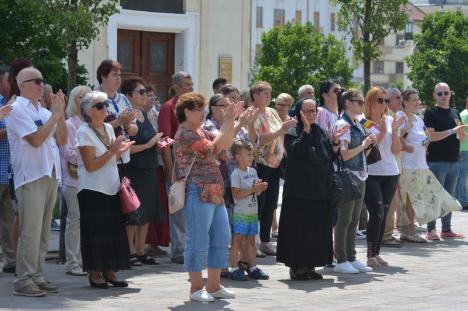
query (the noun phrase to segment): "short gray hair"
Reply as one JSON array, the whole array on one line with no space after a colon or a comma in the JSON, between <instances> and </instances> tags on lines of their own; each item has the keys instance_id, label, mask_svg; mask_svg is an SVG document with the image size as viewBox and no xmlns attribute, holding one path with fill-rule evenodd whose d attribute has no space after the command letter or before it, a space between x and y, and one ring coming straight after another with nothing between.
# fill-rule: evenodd
<instances>
[{"instance_id":1,"label":"short gray hair","mask_svg":"<svg viewBox=\"0 0 468 311\"><path fill-rule=\"evenodd\" d=\"M306 91L310 89L314 92L315 92L313 86L312 86L308 84L301 86L298 91L298 97L301 98L302 98L302 97Z\"/></svg>"},{"instance_id":2,"label":"short gray hair","mask_svg":"<svg viewBox=\"0 0 468 311\"><path fill-rule=\"evenodd\" d=\"M71 117L80 114L80 112L75 103L76 97L82 92L86 92L87 93L91 92L91 88L87 86L79 85L72 89L72 90L69 95L68 102L66 109L66 113L67 117Z\"/></svg>"},{"instance_id":3,"label":"short gray hair","mask_svg":"<svg viewBox=\"0 0 468 311\"><path fill-rule=\"evenodd\" d=\"M181 84L183 79L191 78L190 74L187 73L183 71L178 71L180 72L176 72L172 77L172 85L179 85Z\"/></svg>"},{"instance_id":4,"label":"short gray hair","mask_svg":"<svg viewBox=\"0 0 468 311\"><path fill-rule=\"evenodd\" d=\"M105 102L108 98L107 94L103 92L99 91L93 91L89 93L82 99L82 100L80 104L81 116L83 117L84 121L88 123L92 121L91 120L90 118L87 114L88 111L92 109L96 101L103 102Z\"/></svg>"},{"instance_id":5,"label":"short gray hair","mask_svg":"<svg viewBox=\"0 0 468 311\"><path fill-rule=\"evenodd\" d=\"M398 93L402 94L401 93L400 90L398 88L390 87L392 88L388 88L386 89L387 93L389 96L390 97Z\"/></svg>"}]
</instances>

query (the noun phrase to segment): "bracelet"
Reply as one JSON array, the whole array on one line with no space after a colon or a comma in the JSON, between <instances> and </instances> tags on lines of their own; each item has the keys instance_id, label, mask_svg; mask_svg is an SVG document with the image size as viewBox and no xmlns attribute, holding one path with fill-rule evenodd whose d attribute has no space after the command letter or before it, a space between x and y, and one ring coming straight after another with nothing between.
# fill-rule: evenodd
<instances>
[{"instance_id":1,"label":"bracelet","mask_svg":"<svg viewBox=\"0 0 468 311\"><path fill-rule=\"evenodd\" d=\"M448 136L450 136L456 132L452 129L448 129Z\"/></svg>"},{"instance_id":2,"label":"bracelet","mask_svg":"<svg viewBox=\"0 0 468 311\"><path fill-rule=\"evenodd\" d=\"M339 140L336 144L333 140L332 142L333 146L339 146L340 145L340 141Z\"/></svg>"}]
</instances>

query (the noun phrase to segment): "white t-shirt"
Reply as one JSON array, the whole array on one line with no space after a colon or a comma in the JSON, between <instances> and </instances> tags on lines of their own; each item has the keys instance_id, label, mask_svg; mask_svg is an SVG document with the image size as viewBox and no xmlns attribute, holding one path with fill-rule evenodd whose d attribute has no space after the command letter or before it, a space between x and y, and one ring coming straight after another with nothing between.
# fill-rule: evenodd
<instances>
[{"instance_id":1,"label":"white t-shirt","mask_svg":"<svg viewBox=\"0 0 468 311\"><path fill-rule=\"evenodd\" d=\"M391 152L392 140L392 128L391 126L394 119L390 116L384 116L386 119L386 133L383 139L378 145L382 159L376 163L372 164L368 166L368 174L374 176L394 176L399 174L399 170L397 162L395 155ZM376 127L372 127L368 129L369 133L377 136L380 132Z\"/></svg>"},{"instance_id":2,"label":"white t-shirt","mask_svg":"<svg viewBox=\"0 0 468 311\"><path fill-rule=\"evenodd\" d=\"M331 137L332 135L333 130L337 121L338 121L339 116L336 114L330 111L324 107L318 107L317 110L317 114L316 121L315 123Z\"/></svg>"},{"instance_id":3,"label":"white t-shirt","mask_svg":"<svg viewBox=\"0 0 468 311\"><path fill-rule=\"evenodd\" d=\"M256 171L253 167L248 167L246 172L238 168L234 169L231 175L231 187L237 188L243 190L250 188L256 184L254 183L258 180L258 176ZM243 199L238 200L234 198L234 212L241 214L258 214L258 206L257 197L256 193L253 193L247 197Z\"/></svg>"},{"instance_id":4,"label":"white t-shirt","mask_svg":"<svg viewBox=\"0 0 468 311\"><path fill-rule=\"evenodd\" d=\"M50 119L53 114L39 104L35 105L29 100L20 96L13 102L13 109L11 113L6 119L6 124L7 134L11 152L11 163L14 174L14 180L15 190L23 185L37 180L45 176L52 177L53 170L55 167L55 175L58 181L61 182L61 168L59 150L55 138L55 128L39 147L32 146L24 137L34 133Z\"/></svg>"},{"instance_id":5,"label":"white t-shirt","mask_svg":"<svg viewBox=\"0 0 468 311\"><path fill-rule=\"evenodd\" d=\"M363 166L364 170L360 171L355 171L351 170L351 171L356 177L362 181L365 181L368 177L367 171L365 170L367 165L366 160L365 154L363 154ZM351 140L351 132L349 128L339 139L341 143L341 148L345 148L343 143L345 140L349 144ZM347 121L343 119L340 119L336 122L335 127L335 131L340 129L346 125L350 125Z\"/></svg>"},{"instance_id":6,"label":"white t-shirt","mask_svg":"<svg viewBox=\"0 0 468 311\"><path fill-rule=\"evenodd\" d=\"M428 167L426 160L426 147L423 146L423 142L426 140L427 136L425 130L425 125L423 120L418 116L414 115L415 119L413 122L409 120L405 113L399 111L396 115L398 119L401 115L405 117L405 121L400 128L401 132L408 128L410 128L406 137L406 144L414 148L414 152L410 153L404 151L402 157L402 165L403 169L427 169Z\"/></svg>"},{"instance_id":7,"label":"white t-shirt","mask_svg":"<svg viewBox=\"0 0 468 311\"><path fill-rule=\"evenodd\" d=\"M118 192L120 183L116 157L115 156L99 169L93 172L87 171L85 167L80 153L78 151L78 182L77 193L84 189L96 191L109 195L114 195ZM88 124L81 125L76 134L76 147L89 146L95 147L96 157L98 157L109 151L96 135L94 131L90 128ZM105 129L110 140L111 141L115 139L115 136L113 128L110 124L105 123Z\"/></svg>"}]
</instances>

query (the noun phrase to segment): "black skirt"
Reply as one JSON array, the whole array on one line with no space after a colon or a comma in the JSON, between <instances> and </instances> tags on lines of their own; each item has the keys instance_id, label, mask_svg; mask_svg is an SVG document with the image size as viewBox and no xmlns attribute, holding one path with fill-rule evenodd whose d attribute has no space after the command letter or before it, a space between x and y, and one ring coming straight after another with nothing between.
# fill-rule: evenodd
<instances>
[{"instance_id":1,"label":"black skirt","mask_svg":"<svg viewBox=\"0 0 468 311\"><path fill-rule=\"evenodd\" d=\"M305 268L320 267L332 262L333 256L332 227L330 216L330 211L327 201L288 198L283 199L279 225L279 233L277 245L277 261L283 263L287 266L293 268Z\"/></svg>"},{"instance_id":2,"label":"black skirt","mask_svg":"<svg viewBox=\"0 0 468 311\"><path fill-rule=\"evenodd\" d=\"M107 195L100 192L85 189L78 193L78 199L80 212L81 248L83 267L84 271L116 271L124 269L130 269L128 242L124 222L124 218L121 209L119 195Z\"/></svg>"},{"instance_id":3,"label":"black skirt","mask_svg":"<svg viewBox=\"0 0 468 311\"><path fill-rule=\"evenodd\" d=\"M124 171L125 175L129 178L134 189L141 203L140 207L139 218L130 218L126 225L142 225L151 222L159 222L164 220L164 210L161 202L160 193L155 189L159 189L159 182L157 176L157 168L141 168L130 165L132 164L127 164Z\"/></svg>"}]
</instances>

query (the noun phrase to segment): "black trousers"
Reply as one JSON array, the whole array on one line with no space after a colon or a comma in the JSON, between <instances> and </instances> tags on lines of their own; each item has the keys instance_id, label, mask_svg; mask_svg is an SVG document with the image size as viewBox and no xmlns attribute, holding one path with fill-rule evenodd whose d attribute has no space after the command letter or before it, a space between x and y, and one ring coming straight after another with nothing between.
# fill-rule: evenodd
<instances>
[{"instance_id":1,"label":"black trousers","mask_svg":"<svg viewBox=\"0 0 468 311\"><path fill-rule=\"evenodd\" d=\"M257 164L257 169L258 177L263 181L268 183L268 188L258 198L258 216L260 224L260 234L259 234L261 242L270 242L270 235L273 219L273 215L274 211L277 207L279 194L279 184L281 173L281 168L272 168L261 164Z\"/></svg>"},{"instance_id":2,"label":"black trousers","mask_svg":"<svg viewBox=\"0 0 468 311\"><path fill-rule=\"evenodd\" d=\"M366 189L364 199L369 214L369 218L367 226L367 257L374 257L379 255L381 243L385 228L386 219L390 204L395 193L398 183L399 175L393 176L369 176L366 182Z\"/></svg>"}]
</instances>

